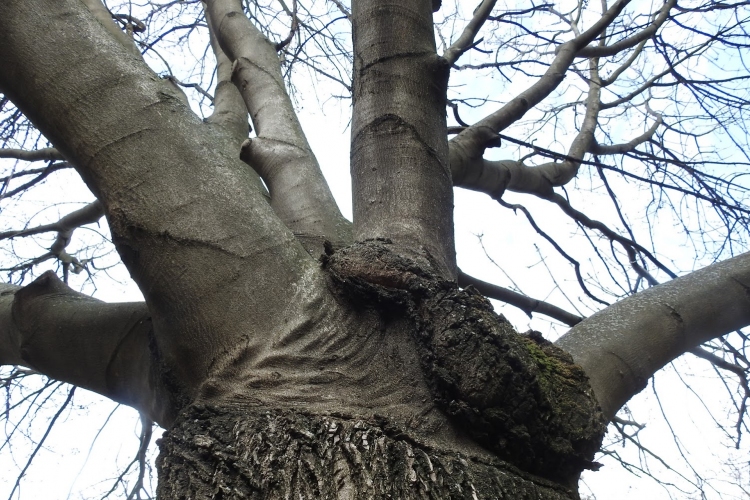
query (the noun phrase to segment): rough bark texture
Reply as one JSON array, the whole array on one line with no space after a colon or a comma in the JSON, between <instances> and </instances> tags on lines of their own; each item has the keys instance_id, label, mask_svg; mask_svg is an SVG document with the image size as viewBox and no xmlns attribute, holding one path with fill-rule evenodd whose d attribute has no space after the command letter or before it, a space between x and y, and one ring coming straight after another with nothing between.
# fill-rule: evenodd
<instances>
[{"instance_id":1,"label":"rough bark texture","mask_svg":"<svg viewBox=\"0 0 750 500\"><path fill-rule=\"evenodd\" d=\"M392 250L399 246L380 239L349 246L323 258L323 268L329 280L328 291L310 303L321 316L303 313L304 321L280 334L268 332L273 351L240 350L224 360L204 386L200 399L182 414L161 443L159 498L522 498L560 499L577 498L576 483L581 470L596 466L591 461L606 427L583 372L562 352L536 335L518 335L479 293L464 290ZM309 344L314 337L326 341Z\"/></svg>"},{"instance_id":2,"label":"rough bark texture","mask_svg":"<svg viewBox=\"0 0 750 500\"><path fill-rule=\"evenodd\" d=\"M582 323L561 343L585 369L537 334L518 335L476 291L457 289L452 218L452 185L445 120L448 63L436 54L431 13L438 1L353 0L352 10L355 56L351 159L355 245L322 179L286 94L275 50L245 16L236 0L208 2L215 49L225 90L232 72L259 133L244 152L270 186L271 207L256 173L239 160L238 141L247 133L237 92L217 91L217 113L207 124L197 118L170 84L154 74L126 42L78 0L0 1L0 88L73 165L102 204L120 256L145 296L145 304L109 305L84 297L47 276L23 288L0 286L0 364L23 364L136 407L170 429L161 443L159 496L164 500L218 498L444 498L575 499L579 472L592 467L606 424L585 374L589 375L609 417L660 366L696 343L747 323L750 256L630 299ZM628 0L619 0L590 29L562 45L555 61L538 83L452 141L451 166L476 188L485 174L475 168L496 134L556 89L574 58L616 18ZM329 243L320 264L298 242L308 237ZM497 176L493 194L516 182Z\"/></svg>"},{"instance_id":3,"label":"rough bark texture","mask_svg":"<svg viewBox=\"0 0 750 500\"><path fill-rule=\"evenodd\" d=\"M384 315L405 315L411 320L423 371L436 404L465 432L495 455L511 462L522 469L556 481L574 484L583 468L597 468L590 460L601 444L606 422L591 392L586 375L567 354L542 339L539 334L520 336L503 317L495 314L489 301L476 292L459 290L453 282L445 281L391 251L389 241L370 241L354 245L332 256L326 264L334 279L344 288L354 307L370 307L376 303Z\"/></svg>"},{"instance_id":4,"label":"rough bark texture","mask_svg":"<svg viewBox=\"0 0 750 500\"><path fill-rule=\"evenodd\" d=\"M432 448L411 439L384 419L367 420L340 415L308 415L304 413L240 407L221 408L199 406L188 409L160 442L158 495L161 500L192 499L372 499L467 499L566 500L579 498L576 491L524 473L502 461L474 457Z\"/></svg>"}]
</instances>

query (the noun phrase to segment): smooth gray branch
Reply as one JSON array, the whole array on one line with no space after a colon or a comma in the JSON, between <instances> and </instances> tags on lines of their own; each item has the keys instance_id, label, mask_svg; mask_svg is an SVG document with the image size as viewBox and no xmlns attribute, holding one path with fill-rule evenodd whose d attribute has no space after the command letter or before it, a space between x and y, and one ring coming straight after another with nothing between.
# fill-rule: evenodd
<instances>
[{"instance_id":1,"label":"smooth gray branch","mask_svg":"<svg viewBox=\"0 0 750 500\"><path fill-rule=\"evenodd\" d=\"M589 151L595 155L604 155L625 154L633 151L640 145L650 140L656 132L656 131L663 122L662 116L658 116L650 128L642 134L625 143L606 145L595 143L591 146Z\"/></svg>"},{"instance_id":2,"label":"smooth gray branch","mask_svg":"<svg viewBox=\"0 0 750 500\"><path fill-rule=\"evenodd\" d=\"M75 257L65 251L71 240L74 231L81 226L97 222L104 214L104 209L99 201L95 201L63 217L56 222L25 229L0 233L0 240L29 236L46 232L56 231L57 235L47 254L33 260L32 263L37 263L55 257L65 264L66 273L69 265L73 265L73 272L78 274L83 268L83 264Z\"/></svg>"},{"instance_id":3,"label":"smooth gray branch","mask_svg":"<svg viewBox=\"0 0 750 500\"><path fill-rule=\"evenodd\" d=\"M60 153L54 148L50 147L36 150L27 150L6 148L0 149L0 158L8 158L21 160L30 162L43 161L60 161L64 159Z\"/></svg>"},{"instance_id":4,"label":"smooth gray branch","mask_svg":"<svg viewBox=\"0 0 750 500\"><path fill-rule=\"evenodd\" d=\"M248 113L241 95L239 91L232 81L232 62L223 51L213 29L209 29L210 44L216 60L216 71L217 81L214 93L213 102L214 108L212 114L207 118L206 122L218 124L226 128L236 139L239 145L248 137L250 130ZM204 2L204 12L208 26L212 26L212 19Z\"/></svg>"},{"instance_id":5,"label":"smooth gray branch","mask_svg":"<svg viewBox=\"0 0 750 500\"><path fill-rule=\"evenodd\" d=\"M649 378L671 360L705 342L750 324L750 252L735 257L633 295L593 315L577 325L556 343L568 351L587 373L596 396L606 416L611 419L622 405L645 387Z\"/></svg>"},{"instance_id":6,"label":"smooth gray branch","mask_svg":"<svg viewBox=\"0 0 750 500\"><path fill-rule=\"evenodd\" d=\"M678 0L667 0L662 7L654 20L646 28L631 36L609 45L593 45L585 47L576 54L576 57L582 58L601 57L611 56L633 47L653 37L656 32L665 22L669 18L671 9L676 6Z\"/></svg>"},{"instance_id":7,"label":"smooth gray branch","mask_svg":"<svg viewBox=\"0 0 750 500\"><path fill-rule=\"evenodd\" d=\"M100 202L95 201L61 218L57 222L19 230L8 231L0 233L0 240L27 236L55 231L62 233L66 233L69 237L73 230L84 225L96 222L104 215L103 207Z\"/></svg>"},{"instance_id":8,"label":"smooth gray branch","mask_svg":"<svg viewBox=\"0 0 750 500\"><path fill-rule=\"evenodd\" d=\"M24 288L0 283L0 365L21 365L43 373L47 376L91 390L120 403L137 408L162 425L167 425L175 415L175 408L162 383L159 368L153 364L150 345L152 332L150 315L144 303L105 303L74 291L58 279L53 272L48 271Z\"/></svg>"},{"instance_id":9,"label":"smooth gray branch","mask_svg":"<svg viewBox=\"0 0 750 500\"><path fill-rule=\"evenodd\" d=\"M277 318L289 308L288 300L312 262L257 189L257 176L230 151L233 135L199 120L170 83L160 78L140 58L132 56L79 0L30 0L22 3L0 1L0 88L24 114L70 160L105 207L115 246L142 292L153 316L158 346L168 367L188 392L197 389L214 360L241 339L264 338L268 330L257 318ZM46 79L38 78L38 68L44 68ZM76 71L70 71L70 60L76 60ZM54 31L55 37L39 36Z\"/></svg>"},{"instance_id":10,"label":"smooth gray branch","mask_svg":"<svg viewBox=\"0 0 750 500\"><path fill-rule=\"evenodd\" d=\"M233 63L232 80L240 91L258 137L249 139L243 149L242 159L252 166L268 185L273 209L281 219L307 247L311 253L322 253L324 240L331 241L336 247L351 242L350 226L340 213L302 129L284 83L276 48L253 24L245 15L240 0L215 0L207 3L210 25L221 49Z\"/></svg>"},{"instance_id":11,"label":"smooth gray branch","mask_svg":"<svg viewBox=\"0 0 750 500\"><path fill-rule=\"evenodd\" d=\"M483 0L475 10L471 19L457 40L444 52L443 56L449 64L453 65L463 54L474 46L474 40L476 36L489 17L495 5L497 0Z\"/></svg>"},{"instance_id":12,"label":"smooth gray branch","mask_svg":"<svg viewBox=\"0 0 750 500\"><path fill-rule=\"evenodd\" d=\"M467 168L462 164L481 161L484 151L489 145L497 142L497 134L519 119L553 92L562 82L577 53L602 33L614 20L631 0L617 0L589 29L560 46L554 59L545 72L536 82L499 109L466 129L450 141L450 161L452 170Z\"/></svg>"}]
</instances>

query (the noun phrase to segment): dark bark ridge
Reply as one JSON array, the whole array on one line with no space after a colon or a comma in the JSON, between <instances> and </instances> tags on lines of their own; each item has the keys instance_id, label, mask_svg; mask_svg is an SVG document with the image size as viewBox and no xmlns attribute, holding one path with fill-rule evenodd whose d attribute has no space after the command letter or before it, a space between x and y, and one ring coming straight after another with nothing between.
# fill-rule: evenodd
<instances>
[{"instance_id":1,"label":"dark bark ridge","mask_svg":"<svg viewBox=\"0 0 750 500\"><path fill-rule=\"evenodd\" d=\"M590 388L586 375L565 352L542 339L539 334L519 335L505 319L494 312L490 303L477 292L459 290L455 283L443 280L431 272L392 252L388 240L374 240L356 244L327 257L324 265L335 283L357 308L377 307L384 316L408 316L414 324L413 332L426 380L437 406L479 444L522 470L565 484L574 486L582 469L598 467L591 459L600 446L606 427L606 422Z\"/></svg>"},{"instance_id":2,"label":"dark bark ridge","mask_svg":"<svg viewBox=\"0 0 750 500\"><path fill-rule=\"evenodd\" d=\"M289 410L260 411L237 407L221 407L195 405L185 412L160 441L158 498L163 500L184 499L317 499L322 498L353 499L389 498L396 499L458 499L571 500L579 498L576 491L524 473L510 465L496 460L484 460L423 446L407 438L386 421L376 422L333 415L312 415Z\"/></svg>"}]
</instances>

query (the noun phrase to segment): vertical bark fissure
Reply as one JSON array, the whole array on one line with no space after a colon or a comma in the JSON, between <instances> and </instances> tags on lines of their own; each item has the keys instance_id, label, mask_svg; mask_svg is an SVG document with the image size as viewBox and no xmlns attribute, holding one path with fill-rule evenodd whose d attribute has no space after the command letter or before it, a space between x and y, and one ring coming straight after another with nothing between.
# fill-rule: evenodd
<instances>
[{"instance_id":1,"label":"vertical bark fissure","mask_svg":"<svg viewBox=\"0 0 750 500\"><path fill-rule=\"evenodd\" d=\"M260 411L250 408L196 406L190 409L159 443L161 452L157 462L160 473L157 494L163 500L218 498L242 498L262 500L292 499L451 499L576 500L578 496L575 490L522 472L505 462L430 447L409 439L386 423L337 415L311 415L300 412L269 410Z\"/></svg>"},{"instance_id":2,"label":"vertical bark fissure","mask_svg":"<svg viewBox=\"0 0 750 500\"><path fill-rule=\"evenodd\" d=\"M354 108L352 126L351 165L353 188L354 231L356 240L384 238L392 241L406 252L424 259L444 277L455 278L456 271L452 217L453 203L446 134L445 102L449 65L436 54L432 20L432 3L427 0L412 2L360 0L352 3L352 15L355 58L354 65Z\"/></svg>"}]
</instances>

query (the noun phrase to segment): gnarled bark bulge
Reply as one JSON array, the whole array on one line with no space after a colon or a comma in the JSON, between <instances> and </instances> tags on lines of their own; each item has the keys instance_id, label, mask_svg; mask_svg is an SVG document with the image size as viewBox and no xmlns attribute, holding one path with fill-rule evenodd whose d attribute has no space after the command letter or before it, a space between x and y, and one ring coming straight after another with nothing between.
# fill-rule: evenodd
<instances>
[{"instance_id":1,"label":"gnarled bark bulge","mask_svg":"<svg viewBox=\"0 0 750 500\"><path fill-rule=\"evenodd\" d=\"M316 322L309 334L320 336L341 354L320 362L319 373L310 375L296 369L305 362L290 345L303 337L302 333L286 333L285 349L295 352L296 367L287 369L278 356L262 357L256 352L234 353L205 385L198 400L183 411L161 442L159 493L161 500L189 498L450 498L577 499L576 483L582 469L597 467L592 461L605 431L605 421L589 387L586 376L567 354L534 334L518 335L503 317L496 315L488 301L471 289L462 291L424 266L398 255L388 240L361 242L323 258L323 272L332 301L324 303L331 324ZM238 364L264 369L272 364L275 370L260 378ZM346 318L336 316L336 308L348 311ZM277 396L263 395L263 387ZM323 404L310 405L317 396Z\"/></svg>"}]
</instances>

